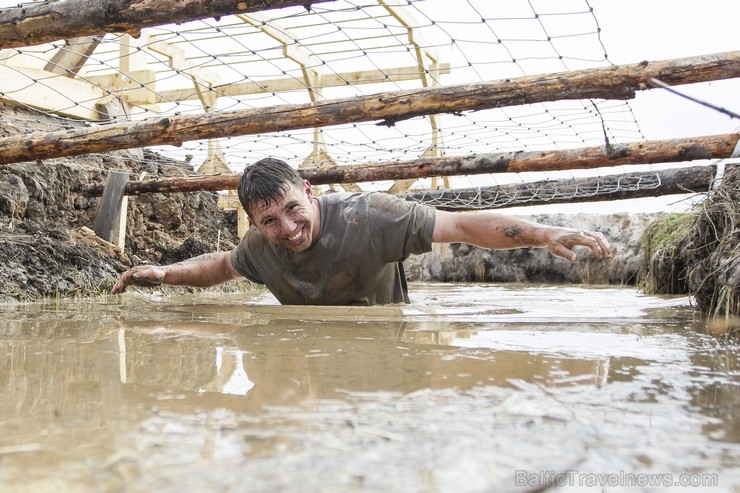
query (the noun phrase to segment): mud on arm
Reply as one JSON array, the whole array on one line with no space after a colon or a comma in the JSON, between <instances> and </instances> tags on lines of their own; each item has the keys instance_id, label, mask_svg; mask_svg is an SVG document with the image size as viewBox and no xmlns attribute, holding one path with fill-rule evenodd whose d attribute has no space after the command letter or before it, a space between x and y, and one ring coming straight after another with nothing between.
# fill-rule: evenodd
<instances>
[{"instance_id":1,"label":"mud on arm","mask_svg":"<svg viewBox=\"0 0 740 493\"><path fill-rule=\"evenodd\" d=\"M590 248L596 258L605 259L612 255L607 239L601 233L546 225L498 214L484 213L454 213L443 211L437 211L433 236L433 241L442 243L461 242L491 249L507 249L527 247L547 247L552 254L573 262L578 258L572 248L578 246Z\"/></svg>"},{"instance_id":2,"label":"mud on arm","mask_svg":"<svg viewBox=\"0 0 740 493\"><path fill-rule=\"evenodd\" d=\"M242 277L232 266L229 252L216 252L206 254L173 264L164 266L146 265L134 267L123 273L111 290L112 295L124 292L129 285L140 286L154 286L162 284L193 287L209 287Z\"/></svg>"}]
</instances>

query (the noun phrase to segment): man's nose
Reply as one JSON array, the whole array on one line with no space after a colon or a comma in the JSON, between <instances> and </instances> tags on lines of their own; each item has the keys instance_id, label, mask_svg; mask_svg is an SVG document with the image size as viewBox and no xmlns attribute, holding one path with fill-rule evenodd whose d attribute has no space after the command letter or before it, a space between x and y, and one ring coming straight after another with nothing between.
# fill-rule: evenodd
<instances>
[{"instance_id":1,"label":"man's nose","mask_svg":"<svg viewBox=\"0 0 740 493\"><path fill-rule=\"evenodd\" d=\"M287 217L280 219L280 230L282 234L290 234L294 232L295 226L295 221Z\"/></svg>"}]
</instances>

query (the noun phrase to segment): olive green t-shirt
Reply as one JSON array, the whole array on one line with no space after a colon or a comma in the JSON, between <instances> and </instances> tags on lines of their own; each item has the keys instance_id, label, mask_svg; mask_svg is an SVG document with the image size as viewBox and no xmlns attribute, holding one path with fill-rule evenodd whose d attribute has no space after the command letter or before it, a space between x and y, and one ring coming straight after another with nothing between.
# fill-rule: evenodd
<instances>
[{"instance_id":1,"label":"olive green t-shirt","mask_svg":"<svg viewBox=\"0 0 740 493\"><path fill-rule=\"evenodd\" d=\"M231 253L232 264L238 272L251 281L266 285L281 304L326 305L370 305L409 302L403 262L411 254L430 252L435 219L435 209L418 203L412 203L389 194L378 192L349 193L338 193L319 196L320 226L318 239L306 251L294 252L268 242L254 226L250 227L238 246Z\"/></svg>"}]
</instances>

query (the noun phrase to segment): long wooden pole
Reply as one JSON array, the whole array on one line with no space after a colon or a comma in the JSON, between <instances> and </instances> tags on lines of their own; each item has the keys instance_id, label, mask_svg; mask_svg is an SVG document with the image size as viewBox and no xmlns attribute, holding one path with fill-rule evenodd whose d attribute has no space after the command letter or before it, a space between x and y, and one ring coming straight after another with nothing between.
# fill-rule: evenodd
<instances>
[{"instance_id":1,"label":"long wooden pole","mask_svg":"<svg viewBox=\"0 0 740 493\"><path fill-rule=\"evenodd\" d=\"M381 120L381 124L392 125L398 121L423 115L478 110L548 101L580 99L619 99L632 98L637 90L649 89L649 80L655 78L672 85L740 77L740 51L690 58L678 59L534 76L472 84L416 89L293 105L285 105L236 111L207 113L202 115L185 115L38 134L12 136L0 139L0 164L35 160L164 144L179 145L186 141L328 126L366 121Z\"/></svg>"},{"instance_id":2,"label":"long wooden pole","mask_svg":"<svg viewBox=\"0 0 740 493\"><path fill-rule=\"evenodd\" d=\"M299 174L313 184L350 183L420 178L431 176L447 176L513 172L552 171L571 169L588 169L633 164L651 164L725 158L731 157L740 139L740 134L727 134L690 138L637 142L613 145L608 153L604 147L591 147L568 150L536 151L525 152L478 154L458 157L424 158L412 161L392 162L377 164L343 165L324 168L298 169ZM143 181L129 181L124 192L130 194L233 190L238 186L241 173L219 175L182 177ZM87 195L98 196L103 193L103 185L94 185L84 191Z\"/></svg>"},{"instance_id":3,"label":"long wooden pole","mask_svg":"<svg viewBox=\"0 0 740 493\"><path fill-rule=\"evenodd\" d=\"M312 2L303 0L91 0L66 0L61 1L30 3L0 10L0 48L23 47L77 37L103 35L110 32L127 33L136 37L142 28L209 18L219 18L230 14L247 13L294 6L309 7Z\"/></svg>"}]
</instances>

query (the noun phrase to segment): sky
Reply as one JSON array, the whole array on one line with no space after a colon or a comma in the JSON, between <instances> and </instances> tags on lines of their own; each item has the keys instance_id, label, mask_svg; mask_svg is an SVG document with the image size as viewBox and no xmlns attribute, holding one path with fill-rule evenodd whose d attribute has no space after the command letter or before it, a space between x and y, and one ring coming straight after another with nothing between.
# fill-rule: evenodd
<instances>
[{"instance_id":1,"label":"sky","mask_svg":"<svg viewBox=\"0 0 740 493\"><path fill-rule=\"evenodd\" d=\"M616 64L633 63L643 60L658 60L740 50L740 30L737 23L740 18L740 3L736 0L706 0L698 1L676 0L590 0L602 30L602 40L608 51L610 60ZM740 121L663 91L652 90L640 93L632 105L646 138L656 139L685 137L734 132L740 125ZM682 86L677 89L690 95L740 114L740 78L705 84Z\"/></svg>"},{"instance_id":2,"label":"sky","mask_svg":"<svg viewBox=\"0 0 740 493\"><path fill-rule=\"evenodd\" d=\"M740 50L740 30L737 25L740 18L740 0L705 0L699 1L677 0L589 0L601 28L601 37L611 62L618 64L628 64L646 60L652 61ZM740 119L733 118L662 90L640 91L630 105L647 140L678 138L740 132ZM659 198L592 203L589 207L590 212L649 212L664 211L679 212L689 210L700 197L680 196L664 196ZM740 114L740 78L703 84L680 86L675 89L698 99ZM506 209L507 213L530 214L556 212L581 212L584 204L539 206Z\"/></svg>"}]
</instances>

